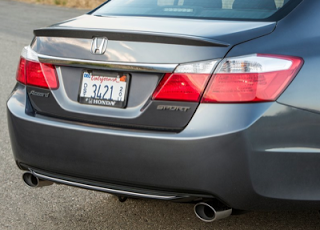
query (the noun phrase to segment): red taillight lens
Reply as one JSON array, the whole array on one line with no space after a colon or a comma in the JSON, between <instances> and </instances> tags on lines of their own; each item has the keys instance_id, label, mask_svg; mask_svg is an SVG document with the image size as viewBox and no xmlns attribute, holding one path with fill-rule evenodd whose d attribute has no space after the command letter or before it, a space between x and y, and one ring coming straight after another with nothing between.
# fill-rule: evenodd
<instances>
[{"instance_id":1,"label":"red taillight lens","mask_svg":"<svg viewBox=\"0 0 320 230\"><path fill-rule=\"evenodd\" d=\"M45 88L56 89L60 86L59 85L55 68L53 65L41 63L33 61L25 60L25 59L21 57L17 72L17 81L18 81L24 84L40 87Z\"/></svg>"},{"instance_id":2,"label":"red taillight lens","mask_svg":"<svg viewBox=\"0 0 320 230\"><path fill-rule=\"evenodd\" d=\"M210 77L213 70L219 61L216 60L205 61L199 62L182 64L177 67L173 73L169 73L165 75L158 85L152 97L153 100L163 100L178 101L199 102L201 97Z\"/></svg>"},{"instance_id":3,"label":"red taillight lens","mask_svg":"<svg viewBox=\"0 0 320 230\"><path fill-rule=\"evenodd\" d=\"M155 91L153 95L153 100L164 100L197 102L199 101L202 94L205 86L207 83L210 76L209 74L196 74L176 73L171 74L166 74L161 81Z\"/></svg>"},{"instance_id":4,"label":"red taillight lens","mask_svg":"<svg viewBox=\"0 0 320 230\"><path fill-rule=\"evenodd\" d=\"M21 57L20 60L17 70L16 76L16 80L24 84L26 84L26 77L25 73L26 61L25 59Z\"/></svg>"},{"instance_id":5,"label":"red taillight lens","mask_svg":"<svg viewBox=\"0 0 320 230\"><path fill-rule=\"evenodd\" d=\"M44 88L49 88L54 89L58 88L58 84L55 67L49 64L45 64L31 61L27 61L26 66L26 75L27 79L26 81L27 85L31 85Z\"/></svg>"},{"instance_id":6,"label":"red taillight lens","mask_svg":"<svg viewBox=\"0 0 320 230\"><path fill-rule=\"evenodd\" d=\"M208 103L225 102L229 103L234 102L251 102L272 101L276 100L294 78L300 69L303 63L302 58L274 55L263 55L259 54L249 56L223 60L218 67L209 84L202 100L203 103Z\"/></svg>"}]
</instances>

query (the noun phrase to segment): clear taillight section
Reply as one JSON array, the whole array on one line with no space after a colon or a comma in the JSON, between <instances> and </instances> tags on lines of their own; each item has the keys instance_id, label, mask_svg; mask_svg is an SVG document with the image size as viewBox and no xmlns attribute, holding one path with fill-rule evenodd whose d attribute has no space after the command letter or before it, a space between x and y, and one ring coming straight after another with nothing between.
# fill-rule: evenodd
<instances>
[{"instance_id":1,"label":"clear taillight section","mask_svg":"<svg viewBox=\"0 0 320 230\"><path fill-rule=\"evenodd\" d=\"M210 81L202 100L203 103L212 103L223 102L227 103L238 102L255 102L272 101L276 100L279 96L286 88L296 75L300 69L303 63L302 59L297 57L274 55L266 55L259 54L241 57L225 59L220 63Z\"/></svg>"},{"instance_id":2,"label":"clear taillight section","mask_svg":"<svg viewBox=\"0 0 320 230\"><path fill-rule=\"evenodd\" d=\"M182 101L199 102L202 96L201 103L231 103L252 102L275 101L290 83L296 75L303 64L303 59L297 57L277 55L254 54L252 55L223 59L218 66L212 76L212 73L219 61L219 60L208 61L179 65L176 69L174 73L166 74L160 82L153 95L153 100L163 100Z\"/></svg>"},{"instance_id":3,"label":"clear taillight section","mask_svg":"<svg viewBox=\"0 0 320 230\"><path fill-rule=\"evenodd\" d=\"M179 65L176 69L174 73L166 74L161 80L152 96L153 100L163 100L178 101L199 102L205 88L211 75L213 70L217 63L216 59L213 61L209 61L193 63Z\"/></svg>"},{"instance_id":4,"label":"clear taillight section","mask_svg":"<svg viewBox=\"0 0 320 230\"><path fill-rule=\"evenodd\" d=\"M17 71L16 80L24 84L29 85L35 86L43 88L57 89L59 87L59 83L57 77L56 71L54 66L49 64L46 64L34 61L26 60L25 58L21 57Z\"/></svg>"}]
</instances>

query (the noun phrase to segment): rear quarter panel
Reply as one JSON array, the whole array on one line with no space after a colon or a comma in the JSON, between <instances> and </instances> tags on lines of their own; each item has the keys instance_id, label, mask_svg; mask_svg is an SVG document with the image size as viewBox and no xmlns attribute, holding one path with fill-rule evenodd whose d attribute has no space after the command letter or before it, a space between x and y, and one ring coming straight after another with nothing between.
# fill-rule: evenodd
<instances>
[{"instance_id":1,"label":"rear quarter panel","mask_svg":"<svg viewBox=\"0 0 320 230\"><path fill-rule=\"evenodd\" d=\"M304 64L298 75L284 92L277 100L280 103L299 108L316 112L320 112L320 54L320 18L319 13L320 5L320 1L314 0L303 1L303 2L287 16L278 22L277 26L274 32L270 34L251 41L240 44L234 47L228 54L229 57L257 53L275 54L284 55L289 55L301 57L304 59Z\"/></svg>"}]
</instances>

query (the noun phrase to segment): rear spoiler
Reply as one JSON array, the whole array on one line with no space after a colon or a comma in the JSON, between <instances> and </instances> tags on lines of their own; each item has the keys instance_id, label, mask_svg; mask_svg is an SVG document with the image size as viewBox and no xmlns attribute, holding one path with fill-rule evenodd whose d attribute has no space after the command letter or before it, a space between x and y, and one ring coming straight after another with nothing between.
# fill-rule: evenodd
<instances>
[{"instance_id":1,"label":"rear spoiler","mask_svg":"<svg viewBox=\"0 0 320 230\"><path fill-rule=\"evenodd\" d=\"M40 37L59 37L78 38L91 39L94 37L106 37L110 40L121 41L144 42L156 43L173 44L179 45L202 46L228 47L230 44L202 37L183 35L161 34L156 33L131 31L118 31L110 30L106 31L88 30L89 29L82 30L74 29L66 27L66 28L49 28L45 28L34 30L34 35Z\"/></svg>"}]
</instances>

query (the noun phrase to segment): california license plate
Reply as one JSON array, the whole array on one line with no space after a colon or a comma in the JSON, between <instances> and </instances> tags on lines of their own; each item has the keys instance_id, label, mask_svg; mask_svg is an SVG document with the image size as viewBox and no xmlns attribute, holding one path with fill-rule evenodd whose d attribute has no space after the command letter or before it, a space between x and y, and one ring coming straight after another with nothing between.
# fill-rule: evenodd
<instances>
[{"instance_id":1,"label":"california license plate","mask_svg":"<svg viewBox=\"0 0 320 230\"><path fill-rule=\"evenodd\" d=\"M93 105L108 106L124 108L126 105L129 80L130 76L127 74L105 74L107 75L94 74L91 72L87 72L85 71L82 76L82 80L80 89L79 98L78 100L80 103Z\"/></svg>"}]
</instances>

